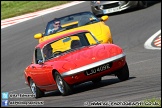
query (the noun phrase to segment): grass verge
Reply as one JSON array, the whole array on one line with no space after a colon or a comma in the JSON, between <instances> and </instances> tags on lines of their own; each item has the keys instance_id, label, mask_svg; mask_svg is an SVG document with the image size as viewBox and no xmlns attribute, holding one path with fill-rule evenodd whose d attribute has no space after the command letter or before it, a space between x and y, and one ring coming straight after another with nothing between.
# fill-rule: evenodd
<instances>
[{"instance_id":1,"label":"grass verge","mask_svg":"<svg viewBox=\"0 0 162 108\"><path fill-rule=\"evenodd\" d=\"M144 99L146 100L142 101L142 105L138 105L135 107L161 107L161 97L160 99L154 98L150 99Z\"/></svg>"},{"instance_id":2,"label":"grass verge","mask_svg":"<svg viewBox=\"0 0 162 108\"><path fill-rule=\"evenodd\" d=\"M22 15L24 14L33 12L49 8L60 5L67 3L73 2L71 1L1 1L1 20L17 16Z\"/></svg>"}]
</instances>

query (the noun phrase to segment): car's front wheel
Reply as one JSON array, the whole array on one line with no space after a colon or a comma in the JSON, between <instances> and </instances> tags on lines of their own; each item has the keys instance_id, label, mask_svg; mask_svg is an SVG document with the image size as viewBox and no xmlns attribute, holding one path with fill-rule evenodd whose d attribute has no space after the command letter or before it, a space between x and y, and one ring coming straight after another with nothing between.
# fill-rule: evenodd
<instances>
[{"instance_id":1,"label":"car's front wheel","mask_svg":"<svg viewBox=\"0 0 162 108\"><path fill-rule=\"evenodd\" d=\"M118 74L116 74L119 79L119 80L124 81L124 80L128 80L129 76L129 71L127 63L125 63L125 65L116 73Z\"/></svg>"},{"instance_id":2,"label":"car's front wheel","mask_svg":"<svg viewBox=\"0 0 162 108\"><path fill-rule=\"evenodd\" d=\"M32 79L28 80L30 81L30 88L32 92L35 96L35 98L39 98L43 96L44 94L44 92L39 89L36 85Z\"/></svg>"},{"instance_id":3,"label":"car's front wheel","mask_svg":"<svg viewBox=\"0 0 162 108\"><path fill-rule=\"evenodd\" d=\"M55 72L55 80L57 84L57 86L62 95L64 96L68 95L72 93L72 89L71 86L66 83L58 72Z\"/></svg>"}]
</instances>

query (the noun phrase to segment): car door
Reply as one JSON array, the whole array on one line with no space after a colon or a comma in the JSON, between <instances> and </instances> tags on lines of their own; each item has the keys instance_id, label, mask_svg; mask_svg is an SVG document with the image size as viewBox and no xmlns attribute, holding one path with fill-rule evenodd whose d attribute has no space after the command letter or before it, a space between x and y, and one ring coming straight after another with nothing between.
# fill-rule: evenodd
<instances>
[{"instance_id":1,"label":"car door","mask_svg":"<svg viewBox=\"0 0 162 108\"><path fill-rule=\"evenodd\" d=\"M35 63L32 64L30 68L31 68L31 75L34 81L37 85L38 86L43 86L51 84L50 83L50 81L47 74L48 74L48 70L47 72L48 67L49 67L47 63L43 63L42 61L43 61L42 52L41 54L41 50L42 49L38 48L36 49L35 50L35 55L34 53L35 59ZM41 61L42 63L38 63Z\"/></svg>"}]
</instances>

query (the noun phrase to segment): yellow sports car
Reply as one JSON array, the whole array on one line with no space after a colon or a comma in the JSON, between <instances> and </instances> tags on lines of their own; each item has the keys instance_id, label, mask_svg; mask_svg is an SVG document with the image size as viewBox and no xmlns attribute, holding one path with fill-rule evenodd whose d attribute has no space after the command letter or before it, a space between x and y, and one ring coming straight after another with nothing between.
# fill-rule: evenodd
<instances>
[{"instance_id":1,"label":"yellow sports car","mask_svg":"<svg viewBox=\"0 0 162 108\"><path fill-rule=\"evenodd\" d=\"M34 35L35 40L36 39L39 39L39 43L40 43L44 41L57 36L61 34L64 34L70 32L74 30L87 30L94 34L95 37L96 35L97 40L101 43L113 43L113 42L110 29L109 26L106 25L105 22L106 21L108 20L108 16L107 15L100 17L102 18L97 18L95 15L88 11L84 12L81 12L65 16L60 18L56 18L49 22L48 23L47 25L44 33L39 33Z\"/></svg>"}]
</instances>

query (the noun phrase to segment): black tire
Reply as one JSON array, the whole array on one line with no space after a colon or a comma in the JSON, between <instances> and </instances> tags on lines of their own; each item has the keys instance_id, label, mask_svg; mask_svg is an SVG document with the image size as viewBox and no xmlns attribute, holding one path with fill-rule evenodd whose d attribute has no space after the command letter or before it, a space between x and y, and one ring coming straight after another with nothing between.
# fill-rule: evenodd
<instances>
[{"instance_id":1,"label":"black tire","mask_svg":"<svg viewBox=\"0 0 162 108\"><path fill-rule=\"evenodd\" d=\"M94 83L98 83L101 82L101 77L99 78L97 78L91 81Z\"/></svg>"},{"instance_id":2,"label":"black tire","mask_svg":"<svg viewBox=\"0 0 162 108\"><path fill-rule=\"evenodd\" d=\"M71 86L66 83L58 72L55 72L55 79L58 89L63 96L64 96L68 95L72 93L72 89Z\"/></svg>"},{"instance_id":3,"label":"black tire","mask_svg":"<svg viewBox=\"0 0 162 108\"><path fill-rule=\"evenodd\" d=\"M143 9L148 7L148 2L146 1L138 1L138 7Z\"/></svg>"},{"instance_id":4,"label":"black tire","mask_svg":"<svg viewBox=\"0 0 162 108\"><path fill-rule=\"evenodd\" d=\"M35 96L35 98L39 98L43 96L44 96L44 92L39 89L36 85L32 79L28 80L30 81L30 88L32 92Z\"/></svg>"},{"instance_id":5,"label":"black tire","mask_svg":"<svg viewBox=\"0 0 162 108\"><path fill-rule=\"evenodd\" d=\"M126 65L122 66L124 67L120 69L117 74L118 79L122 81L128 80L129 76L129 71L127 63L124 64Z\"/></svg>"}]
</instances>

